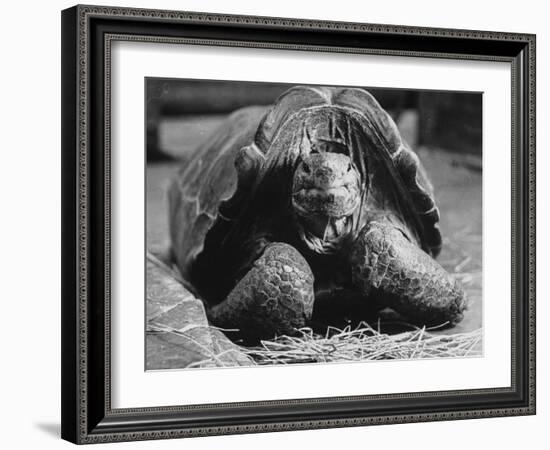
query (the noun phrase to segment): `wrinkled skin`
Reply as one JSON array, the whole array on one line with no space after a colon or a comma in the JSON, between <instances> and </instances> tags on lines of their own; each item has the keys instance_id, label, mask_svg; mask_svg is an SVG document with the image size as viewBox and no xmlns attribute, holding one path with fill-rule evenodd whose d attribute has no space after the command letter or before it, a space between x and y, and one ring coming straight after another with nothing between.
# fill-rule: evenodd
<instances>
[{"instance_id":1,"label":"wrinkled skin","mask_svg":"<svg viewBox=\"0 0 550 450\"><path fill-rule=\"evenodd\" d=\"M336 277L339 267L348 266L351 271L348 290L366 302L376 302L378 310L388 306L418 325L454 324L460 321L467 306L466 296L459 284L429 255L410 236L399 217L390 210L374 209L365 212L367 218L360 230L353 229L361 213L363 187L359 173L349 157L344 154L332 151L311 152L300 159L293 173L291 206L302 241L294 246L284 242L270 242L223 302L209 309L210 321L223 328L237 328L242 331L241 336L250 341L282 334L292 334L296 329L309 324L318 293L330 291L327 287L316 282L317 268L327 256L316 255L316 249L334 241L342 250L334 257L339 266L324 273L321 277ZM241 157L238 161L239 167L254 167L258 161L246 161ZM336 293L333 301L340 301Z\"/></svg>"}]
</instances>

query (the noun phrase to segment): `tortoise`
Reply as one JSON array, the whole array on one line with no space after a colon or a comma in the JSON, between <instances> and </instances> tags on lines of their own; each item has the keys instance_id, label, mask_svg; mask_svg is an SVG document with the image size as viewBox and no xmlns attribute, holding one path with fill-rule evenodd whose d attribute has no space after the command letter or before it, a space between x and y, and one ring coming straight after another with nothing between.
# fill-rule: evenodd
<instances>
[{"instance_id":1,"label":"tortoise","mask_svg":"<svg viewBox=\"0 0 550 450\"><path fill-rule=\"evenodd\" d=\"M456 324L461 320L469 302L461 285L435 261L443 243L438 223L440 217L428 177L416 154L406 145L392 119L369 92L361 88L296 86L283 93L271 107L252 106L237 110L198 148L189 162L182 165L172 181L168 193L171 248L174 261L184 278L192 283L205 303L209 321L220 327L240 330L239 337L250 341L291 333L313 322L317 310L329 311L323 321L331 325L331 304L336 312L348 308L364 313L389 309L417 325Z\"/></svg>"}]
</instances>

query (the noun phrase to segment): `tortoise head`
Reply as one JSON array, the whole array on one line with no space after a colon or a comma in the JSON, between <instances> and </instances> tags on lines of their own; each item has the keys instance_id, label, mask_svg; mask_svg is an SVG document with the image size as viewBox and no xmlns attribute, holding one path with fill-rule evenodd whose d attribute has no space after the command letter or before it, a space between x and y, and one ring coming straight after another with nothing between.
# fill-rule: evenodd
<instances>
[{"instance_id":1,"label":"tortoise head","mask_svg":"<svg viewBox=\"0 0 550 450\"><path fill-rule=\"evenodd\" d=\"M337 239L351 230L353 216L362 201L360 175L349 156L344 151L339 152L337 147L331 146L324 151L312 151L299 159L293 175L292 190L292 207L297 217L308 232L324 240Z\"/></svg>"}]
</instances>

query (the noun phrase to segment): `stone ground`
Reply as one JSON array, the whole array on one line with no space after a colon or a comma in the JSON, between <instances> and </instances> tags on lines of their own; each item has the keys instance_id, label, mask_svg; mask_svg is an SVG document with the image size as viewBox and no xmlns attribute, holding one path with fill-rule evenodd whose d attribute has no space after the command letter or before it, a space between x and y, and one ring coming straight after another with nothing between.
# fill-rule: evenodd
<instances>
[{"instance_id":1,"label":"stone ground","mask_svg":"<svg viewBox=\"0 0 550 450\"><path fill-rule=\"evenodd\" d=\"M196 298L185 288L162 262L150 254L147 263L147 298L146 313L148 330L146 345L146 369L151 370L191 367L205 367L247 365L253 364L251 358L241 352L239 347L227 339L221 331L209 327L202 302Z\"/></svg>"},{"instance_id":2,"label":"stone ground","mask_svg":"<svg viewBox=\"0 0 550 450\"><path fill-rule=\"evenodd\" d=\"M441 216L440 226L444 240L444 246L438 260L449 272L454 273L462 282L471 301L471 307L466 313L463 321L454 328L438 331L443 334L467 332L482 328L482 173L471 160L439 149L419 148L417 152L433 183ZM188 366L215 365L236 365L249 364L250 360L217 330L208 327L201 303L163 270L161 265L156 265L152 259L148 264L148 298L147 369L183 368ZM158 163L147 166L147 248L154 253L162 252L168 245L167 207L165 193L168 182L177 168L175 163ZM219 116L173 121L161 127L161 144L171 154L187 154L220 121ZM166 328L183 330L180 335L165 332ZM222 357L213 361L211 355L221 353ZM201 360L209 360L204 365Z\"/></svg>"}]
</instances>

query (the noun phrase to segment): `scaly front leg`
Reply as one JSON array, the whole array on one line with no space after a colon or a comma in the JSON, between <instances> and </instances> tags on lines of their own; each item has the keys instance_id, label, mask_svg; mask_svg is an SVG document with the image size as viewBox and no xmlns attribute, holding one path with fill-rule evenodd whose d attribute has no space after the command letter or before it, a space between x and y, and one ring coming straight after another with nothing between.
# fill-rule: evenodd
<instances>
[{"instance_id":1,"label":"scaly front leg","mask_svg":"<svg viewBox=\"0 0 550 450\"><path fill-rule=\"evenodd\" d=\"M390 307L418 325L437 325L447 322L452 325L462 321L463 312L467 307L466 295L459 283L437 263L434 259L406 237L404 233L386 217L382 216L370 221L359 234L351 254L352 280L364 295L375 297L381 305Z\"/></svg>"},{"instance_id":2,"label":"scaly front leg","mask_svg":"<svg viewBox=\"0 0 550 450\"><path fill-rule=\"evenodd\" d=\"M212 307L208 312L209 318L214 324L224 328L239 328L238 336L249 342L254 342L260 339L271 338L275 335L294 334L297 328L304 327L312 314L314 298L313 275L308 264L300 253L293 247L284 243L272 243L267 246L261 257L256 260L252 267L238 283L223 302Z\"/></svg>"}]
</instances>

